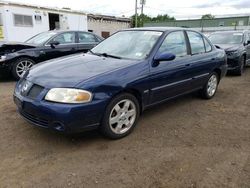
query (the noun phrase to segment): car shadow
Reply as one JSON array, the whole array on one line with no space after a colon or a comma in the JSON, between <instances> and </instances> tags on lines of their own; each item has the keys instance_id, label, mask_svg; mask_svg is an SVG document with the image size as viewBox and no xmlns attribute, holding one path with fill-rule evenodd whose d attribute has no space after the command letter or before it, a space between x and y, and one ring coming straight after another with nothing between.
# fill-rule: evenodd
<instances>
[{"instance_id":1,"label":"car shadow","mask_svg":"<svg viewBox=\"0 0 250 188\"><path fill-rule=\"evenodd\" d=\"M8 75L0 75L0 83L3 82L15 82L16 81L12 76Z\"/></svg>"}]
</instances>

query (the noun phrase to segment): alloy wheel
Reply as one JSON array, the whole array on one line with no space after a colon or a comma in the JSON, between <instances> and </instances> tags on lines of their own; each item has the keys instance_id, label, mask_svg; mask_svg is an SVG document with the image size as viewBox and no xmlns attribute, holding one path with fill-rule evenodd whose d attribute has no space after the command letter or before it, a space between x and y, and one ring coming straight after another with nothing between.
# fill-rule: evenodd
<instances>
[{"instance_id":1,"label":"alloy wheel","mask_svg":"<svg viewBox=\"0 0 250 188\"><path fill-rule=\"evenodd\" d=\"M136 107L136 106L133 101L129 100L130 99L126 99L119 102L115 105L111 111L109 118L109 125L112 131L116 134L123 134L130 130L130 129L133 125L135 122L137 114Z\"/></svg>"},{"instance_id":2,"label":"alloy wheel","mask_svg":"<svg viewBox=\"0 0 250 188\"><path fill-rule=\"evenodd\" d=\"M33 62L32 62L28 60L22 60L24 61L20 61L17 65L16 68L16 72L19 77L21 77L22 74L28 70L33 66Z\"/></svg>"},{"instance_id":3,"label":"alloy wheel","mask_svg":"<svg viewBox=\"0 0 250 188\"><path fill-rule=\"evenodd\" d=\"M218 80L216 75L212 75L209 80L207 86L207 95L208 93L209 97L212 97L215 93L217 89L218 84Z\"/></svg>"}]
</instances>

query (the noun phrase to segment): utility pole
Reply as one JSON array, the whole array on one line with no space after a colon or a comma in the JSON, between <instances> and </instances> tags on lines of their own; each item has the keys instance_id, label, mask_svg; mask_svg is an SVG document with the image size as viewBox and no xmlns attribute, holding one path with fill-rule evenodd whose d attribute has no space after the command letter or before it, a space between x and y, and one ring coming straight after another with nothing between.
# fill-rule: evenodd
<instances>
[{"instance_id":1,"label":"utility pole","mask_svg":"<svg viewBox=\"0 0 250 188\"><path fill-rule=\"evenodd\" d=\"M138 20L137 7L138 3L136 2L139 0L135 0L135 26L136 28L138 24Z\"/></svg>"},{"instance_id":2,"label":"utility pole","mask_svg":"<svg viewBox=\"0 0 250 188\"><path fill-rule=\"evenodd\" d=\"M146 5L146 0L140 0L141 8L141 22L143 27L143 23L144 19L142 18L144 18L143 14L144 8L145 3Z\"/></svg>"}]
</instances>

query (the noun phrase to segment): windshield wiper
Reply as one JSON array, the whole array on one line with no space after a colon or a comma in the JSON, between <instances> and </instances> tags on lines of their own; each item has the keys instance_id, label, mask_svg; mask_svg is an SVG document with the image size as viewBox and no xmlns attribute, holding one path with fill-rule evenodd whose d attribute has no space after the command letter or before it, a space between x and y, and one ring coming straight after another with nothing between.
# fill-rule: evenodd
<instances>
[{"instance_id":1,"label":"windshield wiper","mask_svg":"<svg viewBox=\"0 0 250 188\"><path fill-rule=\"evenodd\" d=\"M87 51L94 55L99 55L95 53L91 50Z\"/></svg>"},{"instance_id":2,"label":"windshield wiper","mask_svg":"<svg viewBox=\"0 0 250 188\"><path fill-rule=\"evenodd\" d=\"M114 58L119 59L123 59L121 57L109 54L105 53L99 53L101 54L97 54L101 56Z\"/></svg>"},{"instance_id":3,"label":"windshield wiper","mask_svg":"<svg viewBox=\"0 0 250 188\"><path fill-rule=\"evenodd\" d=\"M109 57L119 59L123 59L121 57L109 54L105 53L95 53L91 50L89 50L90 53L94 55L106 57Z\"/></svg>"}]
</instances>

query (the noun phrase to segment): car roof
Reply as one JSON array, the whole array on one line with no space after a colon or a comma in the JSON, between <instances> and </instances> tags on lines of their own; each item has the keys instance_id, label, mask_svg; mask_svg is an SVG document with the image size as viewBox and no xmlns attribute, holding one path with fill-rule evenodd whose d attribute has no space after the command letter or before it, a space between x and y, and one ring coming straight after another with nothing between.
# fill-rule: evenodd
<instances>
[{"instance_id":1,"label":"car roof","mask_svg":"<svg viewBox=\"0 0 250 188\"><path fill-rule=\"evenodd\" d=\"M246 30L232 30L228 31L217 31L210 34L224 33L244 33L249 31Z\"/></svg>"},{"instance_id":2,"label":"car roof","mask_svg":"<svg viewBox=\"0 0 250 188\"><path fill-rule=\"evenodd\" d=\"M139 27L141 28L136 28L124 29L121 31L158 31L163 32L174 31L178 31L176 30L181 31L179 30L192 31L198 32L200 31L195 31L197 30L181 27Z\"/></svg>"},{"instance_id":3,"label":"car roof","mask_svg":"<svg viewBox=\"0 0 250 188\"><path fill-rule=\"evenodd\" d=\"M133 30L138 31L146 31L144 30L149 31L161 31L163 32L168 31L183 30L187 30L196 31L194 30L182 27L137 27L139 28L123 29L126 31L132 31L130 30L135 31Z\"/></svg>"},{"instance_id":4,"label":"car roof","mask_svg":"<svg viewBox=\"0 0 250 188\"><path fill-rule=\"evenodd\" d=\"M67 32L81 32L90 33L92 32L78 30L49 30L51 31L46 31L42 33L56 33L57 34ZM94 34L94 33L93 32L93 34Z\"/></svg>"}]
</instances>

